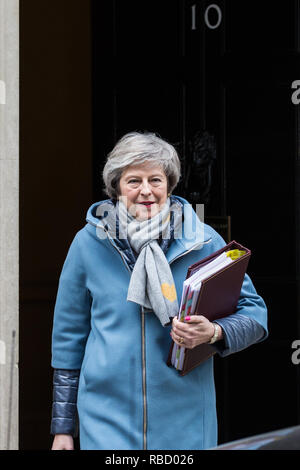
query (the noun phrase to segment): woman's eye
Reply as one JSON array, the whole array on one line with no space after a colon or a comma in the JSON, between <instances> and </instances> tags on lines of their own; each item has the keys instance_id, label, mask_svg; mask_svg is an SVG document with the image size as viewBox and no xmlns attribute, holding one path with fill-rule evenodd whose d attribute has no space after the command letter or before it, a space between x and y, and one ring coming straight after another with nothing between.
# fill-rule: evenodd
<instances>
[{"instance_id":1,"label":"woman's eye","mask_svg":"<svg viewBox=\"0 0 300 470\"><path fill-rule=\"evenodd\" d=\"M153 178L152 181L155 182L160 182L161 181L160 178Z\"/></svg>"},{"instance_id":2,"label":"woman's eye","mask_svg":"<svg viewBox=\"0 0 300 470\"><path fill-rule=\"evenodd\" d=\"M149 183L158 184L162 181L161 180L160 178L152 178ZM136 179L131 179L127 182L130 184L136 184L134 185L140 184L140 180Z\"/></svg>"}]
</instances>

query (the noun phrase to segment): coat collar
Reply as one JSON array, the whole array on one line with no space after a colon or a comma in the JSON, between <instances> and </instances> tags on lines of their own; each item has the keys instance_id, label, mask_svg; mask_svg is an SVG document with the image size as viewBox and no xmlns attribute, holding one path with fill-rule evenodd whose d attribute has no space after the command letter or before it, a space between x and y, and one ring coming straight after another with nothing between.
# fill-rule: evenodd
<instances>
[{"instance_id":1,"label":"coat collar","mask_svg":"<svg viewBox=\"0 0 300 470\"><path fill-rule=\"evenodd\" d=\"M174 239L166 255L169 263L195 249L201 249L203 246L211 241L211 237L206 232L204 223L200 219L190 203L182 197L176 196L172 196L182 204L183 216L182 232L180 236Z\"/></svg>"}]
</instances>

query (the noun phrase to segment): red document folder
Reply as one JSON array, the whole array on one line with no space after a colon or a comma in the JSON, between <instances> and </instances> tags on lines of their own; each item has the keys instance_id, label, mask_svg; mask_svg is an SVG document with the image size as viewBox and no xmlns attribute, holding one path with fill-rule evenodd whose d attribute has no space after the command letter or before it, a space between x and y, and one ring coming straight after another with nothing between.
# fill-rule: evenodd
<instances>
[{"instance_id":1,"label":"red document folder","mask_svg":"<svg viewBox=\"0 0 300 470\"><path fill-rule=\"evenodd\" d=\"M233 240L228 244L214 253L189 267L186 278L188 278L198 270L202 266L208 263L225 251L237 249L246 251L245 254L209 277L203 281L195 309L195 314L203 315L211 321L233 314L235 312L245 274L247 269L251 251ZM178 371L181 376L185 375L217 352L213 345L206 344L202 344L192 349L185 349L184 361L182 370ZM171 360L174 341L172 343L167 361L167 365L171 366Z\"/></svg>"}]
</instances>

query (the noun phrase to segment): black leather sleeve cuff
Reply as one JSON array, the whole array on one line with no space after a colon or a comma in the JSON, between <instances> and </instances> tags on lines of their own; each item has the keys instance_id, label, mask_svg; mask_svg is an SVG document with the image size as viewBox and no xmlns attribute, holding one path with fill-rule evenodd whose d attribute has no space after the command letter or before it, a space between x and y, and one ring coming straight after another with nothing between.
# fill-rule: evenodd
<instances>
[{"instance_id":1,"label":"black leather sleeve cuff","mask_svg":"<svg viewBox=\"0 0 300 470\"><path fill-rule=\"evenodd\" d=\"M51 434L69 434L74 437L78 437L78 425L77 402L77 396L80 370L54 369L53 380L53 401L52 408L51 431L50 429Z\"/></svg>"},{"instance_id":2,"label":"black leather sleeve cuff","mask_svg":"<svg viewBox=\"0 0 300 470\"><path fill-rule=\"evenodd\" d=\"M222 342L217 342L213 345L217 348L217 351L221 357L225 357L231 354L242 350L262 340L266 333L263 327L255 320L242 314L237 313L215 320L223 329L224 340Z\"/></svg>"}]
</instances>

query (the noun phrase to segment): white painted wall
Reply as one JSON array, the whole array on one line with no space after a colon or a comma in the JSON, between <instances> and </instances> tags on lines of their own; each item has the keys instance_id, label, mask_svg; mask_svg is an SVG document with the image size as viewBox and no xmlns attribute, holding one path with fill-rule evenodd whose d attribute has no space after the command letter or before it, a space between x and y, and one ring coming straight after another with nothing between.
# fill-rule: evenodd
<instances>
[{"instance_id":1,"label":"white painted wall","mask_svg":"<svg viewBox=\"0 0 300 470\"><path fill-rule=\"evenodd\" d=\"M0 449L18 449L18 321L19 299L19 0L0 0Z\"/></svg>"}]
</instances>

